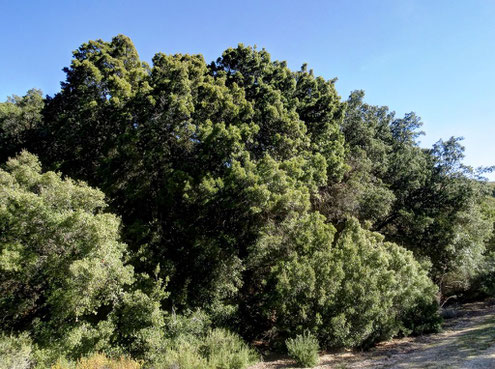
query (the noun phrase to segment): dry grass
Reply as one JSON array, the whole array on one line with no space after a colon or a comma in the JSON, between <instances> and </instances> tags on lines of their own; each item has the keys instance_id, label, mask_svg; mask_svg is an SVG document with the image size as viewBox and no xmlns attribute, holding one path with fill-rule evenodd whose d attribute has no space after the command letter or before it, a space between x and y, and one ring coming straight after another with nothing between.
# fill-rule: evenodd
<instances>
[{"instance_id":1,"label":"dry grass","mask_svg":"<svg viewBox=\"0 0 495 369\"><path fill-rule=\"evenodd\" d=\"M69 364L60 361L53 365L51 369L141 369L141 365L139 362L123 357L117 359L113 359L109 358L102 354L94 354L92 356L78 360L75 367Z\"/></svg>"}]
</instances>

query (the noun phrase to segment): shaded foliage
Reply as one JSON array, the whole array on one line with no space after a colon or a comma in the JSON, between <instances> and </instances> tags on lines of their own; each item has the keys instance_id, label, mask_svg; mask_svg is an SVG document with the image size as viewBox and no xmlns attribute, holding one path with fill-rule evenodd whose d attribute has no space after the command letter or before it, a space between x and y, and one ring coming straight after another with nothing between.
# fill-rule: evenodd
<instances>
[{"instance_id":1,"label":"shaded foliage","mask_svg":"<svg viewBox=\"0 0 495 369\"><path fill-rule=\"evenodd\" d=\"M486 222L480 206L488 192L487 184L482 181L482 174L491 168L472 169L463 164L464 150L459 138L451 138L446 141L439 140L431 149L420 148L419 143L421 120L413 113L406 114L403 118L398 118L385 107L371 106L363 102L364 95L363 91L356 91L349 96L347 112L342 126L348 148L347 162L350 168L341 182L332 183L321 190L321 196L314 202L317 208L335 222L339 222L350 217L355 217L392 241L412 250L418 259L432 262L431 276L444 291L443 281L449 275L456 274L460 268L474 268L482 260L486 242L492 233L492 225Z\"/></svg>"}]
</instances>

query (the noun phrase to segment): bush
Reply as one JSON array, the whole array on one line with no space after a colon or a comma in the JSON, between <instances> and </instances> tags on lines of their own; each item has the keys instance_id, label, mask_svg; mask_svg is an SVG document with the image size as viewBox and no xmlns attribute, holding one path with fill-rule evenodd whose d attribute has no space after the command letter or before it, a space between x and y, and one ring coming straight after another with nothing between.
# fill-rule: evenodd
<instances>
[{"instance_id":1,"label":"bush","mask_svg":"<svg viewBox=\"0 0 495 369\"><path fill-rule=\"evenodd\" d=\"M112 359L102 354L94 354L90 356L79 360L75 364L64 360L60 360L50 368L53 369L141 369L141 364L131 359L125 357L121 357L117 359Z\"/></svg>"},{"instance_id":2,"label":"bush","mask_svg":"<svg viewBox=\"0 0 495 369\"><path fill-rule=\"evenodd\" d=\"M0 336L0 369L29 369L33 363L31 342L27 336L28 335L22 335L18 337L10 336Z\"/></svg>"},{"instance_id":3,"label":"bush","mask_svg":"<svg viewBox=\"0 0 495 369\"><path fill-rule=\"evenodd\" d=\"M208 363L212 368L233 369L242 369L258 361L258 355L245 343L242 340L239 336L223 329L213 329L207 336L202 350L208 359Z\"/></svg>"},{"instance_id":4,"label":"bush","mask_svg":"<svg viewBox=\"0 0 495 369\"><path fill-rule=\"evenodd\" d=\"M181 339L165 352L163 356L156 362L157 366L164 369L209 369L207 359L201 355L197 345L197 343L193 343L183 339Z\"/></svg>"},{"instance_id":5,"label":"bush","mask_svg":"<svg viewBox=\"0 0 495 369\"><path fill-rule=\"evenodd\" d=\"M152 360L163 346L164 342L164 337L163 330L165 322L164 321L163 312L160 307L160 303L154 298L147 295L140 291L133 291L122 295L121 301L119 301L110 315L109 319L113 324L113 329L111 341L120 346L125 353L131 355L132 357L147 360Z\"/></svg>"},{"instance_id":6,"label":"bush","mask_svg":"<svg viewBox=\"0 0 495 369\"><path fill-rule=\"evenodd\" d=\"M298 335L294 338L290 338L286 340L286 346L290 357L296 361L298 365L305 367L314 367L318 363L319 359L318 353L319 349L318 339L308 331L305 331L302 335Z\"/></svg>"},{"instance_id":7,"label":"bush","mask_svg":"<svg viewBox=\"0 0 495 369\"><path fill-rule=\"evenodd\" d=\"M257 362L259 358L257 354L243 342L239 336L223 329L213 329L204 337L187 335L183 335L174 341L173 339L171 346L155 364L159 367L166 369L242 369Z\"/></svg>"},{"instance_id":8,"label":"bush","mask_svg":"<svg viewBox=\"0 0 495 369\"><path fill-rule=\"evenodd\" d=\"M361 228L358 221L350 219L338 233L318 214L297 218L285 223L263 241L275 250L280 249L277 259L262 283L266 286L263 295L267 296L260 304L260 315L265 316L271 327L269 332L277 342L303 332L308 329L314 333L323 347L365 347L398 334L420 333L437 329L440 321L437 311L436 293L437 289L429 278L427 272L414 258L411 252L395 244L384 241L383 236ZM270 255L259 254L260 263L268 264ZM282 250L286 257L280 257Z\"/></svg>"}]
</instances>

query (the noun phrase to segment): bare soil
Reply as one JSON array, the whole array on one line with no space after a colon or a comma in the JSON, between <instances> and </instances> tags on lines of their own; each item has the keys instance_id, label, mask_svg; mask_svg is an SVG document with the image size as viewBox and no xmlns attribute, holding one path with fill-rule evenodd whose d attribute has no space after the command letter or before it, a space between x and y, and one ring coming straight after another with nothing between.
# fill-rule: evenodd
<instances>
[{"instance_id":1,"label":"bare soil","mask_svg":"<svg viewBox=\"0 0 495 369\"><path fill-rule=\"evenodd\" d=\"M453 317L446 319L441 333L410 338L396 339L382 343L371 350L366 352L348 351L323 354L317 367L323 369L369 369L373 368L404 369L436 368L440 369L495 369L495 300L466 304L456 308L450 308L447 314ZM263 362L249 368L250 369L280 369L297 367L293 361L286 357L275 357L267 359Z\"/></svg>"}]
</instances>

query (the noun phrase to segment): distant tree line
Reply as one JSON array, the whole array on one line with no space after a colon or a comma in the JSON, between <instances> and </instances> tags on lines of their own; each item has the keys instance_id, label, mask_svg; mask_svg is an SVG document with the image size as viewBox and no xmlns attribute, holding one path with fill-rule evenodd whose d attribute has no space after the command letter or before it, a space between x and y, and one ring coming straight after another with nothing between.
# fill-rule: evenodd
<instances>
[{"instance_id":1,"label":"distant tree line","mask_svg":"<svg viewBox=\"0 0 495 369\"><path fill-rule=\"evenodd\" d=\"M0 211L0 309L4 339L27 339L34 348L33 364L48 365L63 356L73 360L95 351L128 356L168 368L172 357L186 353L197 357L199 367L244 368L255 356L234 334L278 348L285 340L309 330L323 347L368 347L389 337L435 331L439 326L438 306L451 295L473 298L495 293L494 237L495 203L490 185L482 179L483 171L463 165L463 148L458 137L439 142L427 149L419 146L421 120L414 112L398 117L386 107L365 104L363 91L355 91L344 102L335 90L335 80L326 80L304 66L293 72L285 62L273 61L267 51L241 45L226 50L215 62L207 64L201 55L154 55L151 66L141 61L129 37L118 35L109 42L98 40L83 44L75 51L59 93L44 98L40 90L31 90L23 97L14 96L0 105ZM206 349L195 350L208 342L236 342L235 355L244 355L238 366L219 366Z\"/></svg>"}]
</instances>

